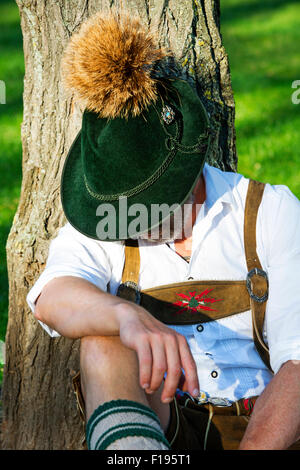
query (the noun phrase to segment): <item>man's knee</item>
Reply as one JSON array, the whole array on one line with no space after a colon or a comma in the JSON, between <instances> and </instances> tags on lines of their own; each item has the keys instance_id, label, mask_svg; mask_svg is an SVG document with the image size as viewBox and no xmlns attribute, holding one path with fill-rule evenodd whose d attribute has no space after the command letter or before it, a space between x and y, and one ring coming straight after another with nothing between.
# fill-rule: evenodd
<instances>
[{"instance_id":1,"label":"man's knee","mask_svg":"<svg viewBox=\"0 0 300 470\"><path fill-rule=\"evenodd\" d=\"M86 401L88 399L87 413L88 415L102 402L119 399L126 399L140 402L147 404L144 392L139 384L138 360L135 352L122 344L119 337L102 337L85 337L81 339L80 358L81 382L81 390Z\"/></svg>"},{"instance_id":2,"label":"man's knee","mask_svg":"<svg viewBox=\"0 0 300 470\"><path fill-rule=\"evenodd\" d=\"M162 404L160 400L163 384L157 392L152 395L146 395L139 383L139 378L138 361L136 352L124 346L119 337L90 336L81 338L80 356L81 378L81 385L82 393L86 399L86 390L95 391L96 400L89 405L88 413L90 414L100 402L108 401L112 399L127 399L140 402L150 407L157 413L161 420L163 429L166 429L169 419L169 405Z\"/></svg>"},{"instance_id":3,"label":"man's knee","mask_svg":"<svg viewBox=\"0 0 300 470\"><path fill-rule=\"evenodd\" d=\"M137 359L135 351L132 350L123 345L119 336L88 336L81 338L80 351L80 360L81 368L92 370L96 372L98 370L105 371L106 369L110 370L113 365L115 369L120 369L120 364L125 364L130 367L130 366L135 368L137 364Z\"/></svg>"}]
</instances>

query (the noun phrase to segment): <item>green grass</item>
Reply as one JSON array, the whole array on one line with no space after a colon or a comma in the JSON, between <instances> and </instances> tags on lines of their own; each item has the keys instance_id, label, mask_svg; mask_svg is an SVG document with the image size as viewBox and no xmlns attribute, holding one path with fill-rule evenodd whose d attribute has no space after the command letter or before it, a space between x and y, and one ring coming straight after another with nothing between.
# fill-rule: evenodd
<instances>
[{"instance_id":1,"label":"green grass","mask_svg":"<svg viewBox=\"0 0 300 470\"><path fill-rule=\"evenodd\" d=\"M20 127L22 120L22 102L24 67L22 39L18 9L14 1L0 1L0 80L4 81L6 86L6 104L0 104L0 176L1 180L0 189L0 339L4 341L7 322L8 296L8 288L5 245L14 214L16 211L20 193L21 177L21 164L22 152L20 134Z\"/></svg>"},{"instance_id":2,"label":"green grass","mask_svg":"<svg viewBox=\"0 0 300 470\"><path fill-rule=\"evenodd\" d=\"M236 106L236 121L238 162L238 171L249 177L274 184L286 184L300 198L299 154L300 144L300 105L291 104L291 96L293 91L291 87L293 80L300 80L300 7L299 0L221 0L221 30L225 47L229 56L231 74ZM7 320L8 291L5 246L6 241L19 198L21 181L21 155L20 126L22 119L22 101L24 66L21 34L18 9L13 0L8 1L0 0L0 79L6 82L7 105L0 105L0 173L1 177L0 196L0 339L4 340Z\"/></svg>"},{"instance_id":3,"label":"green grass","mask_svg":"<svg viewBox=\"0 0 300 470\"><path fill-rule=\"evenodd\" d=\"M238 171L246 176L273 184L286 184L300 198L300 164L299 160L300 138L300 106L292 103L291 98L293 91L292 86L293 80L300 80L300 5L298 1L280 0L221 0L221 31L225 47L229 57L236 108L236 121L238 164Z\"/></svg>"}]
</instances>

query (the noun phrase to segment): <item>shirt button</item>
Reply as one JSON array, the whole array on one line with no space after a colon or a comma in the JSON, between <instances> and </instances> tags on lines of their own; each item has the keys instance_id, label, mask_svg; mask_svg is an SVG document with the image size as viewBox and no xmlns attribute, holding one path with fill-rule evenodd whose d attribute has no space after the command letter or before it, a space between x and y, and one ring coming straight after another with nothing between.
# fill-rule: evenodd
<instances>
[{"instance_id":1,"label":"shirt button","mask_svg":"<svg viewBox=\"0 0 300 470\"><path fill-rule=\"evenodd\" d=\"M202 332L204 328L202 324L199 324L196 329L197 329L198 332Z\"/></svg>"},{"instance_id":2,"label":"shirt button","mask_svg":"<svg viewBox=\"0 0 300 470\"><path fill-rule=\"evenodd\" d=\"M218 372L214 370L211 372L211 376L214 378L217 378L218 376Z\"/></svg>"}]
</instances>

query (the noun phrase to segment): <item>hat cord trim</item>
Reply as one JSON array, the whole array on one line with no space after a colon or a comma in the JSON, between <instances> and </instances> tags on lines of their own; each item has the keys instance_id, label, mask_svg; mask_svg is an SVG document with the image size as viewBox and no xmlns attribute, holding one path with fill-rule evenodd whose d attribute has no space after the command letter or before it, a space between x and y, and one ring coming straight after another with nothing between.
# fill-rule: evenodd
<instances>
[{"instance_id":1,"label":"hat cord trim","mask_svg":"<svg viewBox=\"0 0 300 470\"><path fill-rule=\"evenodd\" d=\"M121 197L130 197L135 195L141 192L146 189L161 177L166 170L174 159L177 152L177 143L179 143L180 136L182 133L182 124L180 127L178 121L175 122L176 130L176 134L173 139L172 144L169 148L166 144L166 147L169 151L168 155L158 169L147 179L138 185L131 189L120 193L114 194L102 195L104 194L95 193L90 187L85 174L84 175L84 182L87 190L90 196L98 200L103 201L112 201L117 200Z\"/></svg>"},{"instance_id":2,"label":"hat cord trim","mask_svg":"<svg viewBox=\"0 0 300 470\"><path fill-rule=\"evenodd\" d=\"M85 174L84 175L84 181L87 192L91 197L100 201L113 201L117 200L121 197L131 197L143 191L157 181L167 169L171 163L173 161L178 150L182 153L201 153L205 151L206 155L211 143L211 139L213 132L209 125L201 135L200 135L196 144L192 146L185 146L180 143L180 138L182 138L183 130L183 124L182 119L175 120L176 131L173 137L167 130L161 118L160 120L167 136L165 143L166 147L169 152L167 156L159 168L147 179L138 185L131 189L120 193L103 195L95 192L90 187Z\"/></svg>"},{"instance_id":3,"label":"hat cord trim","mask_svg":"<svg viewBox=\"0 0 300 470\"><path fill-rule=\"evenodd\" d=\"M159 179L169 166L174 159L177 152L177 147L174 146L171 150L162 164L148 179L131 189L120 193L104 195L96 193L91 189L89 185L85 173L84 176L84 182L87 190L90 196L98 200L103 201L112 201L117 200L121 197L130 197L135 195L141 192L146 189L155 182Z\"/></svg>"}]
</instances>

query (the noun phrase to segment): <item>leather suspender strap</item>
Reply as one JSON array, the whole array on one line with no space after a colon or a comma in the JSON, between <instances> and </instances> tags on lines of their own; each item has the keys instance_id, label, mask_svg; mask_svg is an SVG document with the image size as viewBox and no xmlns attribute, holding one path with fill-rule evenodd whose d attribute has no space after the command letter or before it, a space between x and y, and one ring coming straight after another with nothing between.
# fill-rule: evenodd
<instances>
[{"instance_id":1,"label":"leather suspender strap","mask_svg":"<svg viewBox=\"0 0 300 470\"><path fill-rule=\"evenodd\" d=\"M122 276L122 280L117 292L117 295L125 299L140 304L140 292L138 287L138 283L140 267L140 257L138 241L131 239L127 239L125 242L125 259Z\"/></svg>"},{"instance_id":2,"label":"leather suspender strap","mask_svg":"<svg viewBox=\"0 0 300 470\"><path fill-rule=\"evenodd\" d=\"M266 306L268 295L268 280L267 275L263 270L257 254L256 245L256 224L258 211L263 195L265 184L250 179L245 207L244 228L244 241L246 261L248 270L247 281L247 287L250 297L250 302L252 318L254 343L262 359L269 369L271 370L269 355L269 351L263 339L263 330Z\"/></svg>"},{"instance_id":3,"label":"leather suspender strap","mask_svg":"<svg viewBox=\"0 0 300 470\"><path fill-rule=\"evenodd\" d=\"M262 269L257 253L256 248L256 225L258 209L260 205L263 195L265 184L252 180L250 180L249 183L245 206L244 227L244 233L245 253L247 266L249 271L256 267Z\"/></svg>"},{"instance_id":4,"label":"leather suspender strap","mask_svg":"<svg viewBox=\"0 0 300 470\"><path fill-rule=\"evenodd\" d=\"M138 282L140 267L140 256L138 244L138 240L127 239L125 245L125 260L124 267L122 275L122 283L131 282L137 286Z\"/></svg>"}]
</instances>

